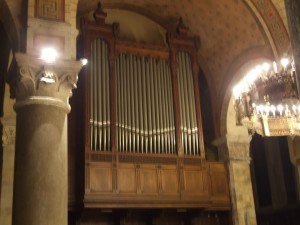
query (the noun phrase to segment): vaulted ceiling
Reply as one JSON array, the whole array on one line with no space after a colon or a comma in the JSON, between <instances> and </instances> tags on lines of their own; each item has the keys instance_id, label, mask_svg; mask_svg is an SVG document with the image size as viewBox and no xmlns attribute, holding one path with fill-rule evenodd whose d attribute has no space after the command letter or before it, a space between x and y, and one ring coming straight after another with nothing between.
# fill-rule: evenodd
<instances>
[{"instance_id":1,"label":"vaulted ceiling","mask_svg":"<svg viewBox=\"0 0 300 225\"><path fill-rule=\"evenodd\" d=\"M274 57L280 56L289 50L289 39L286 27L286 20L284 4L284 0L188 0L186 1L178 0L101 0L104 10L120 9L129 11L140 14L147 17L160 25L167 30L174 30L179 17L183 18L184 22L190 29L190 34L199 36L201 41L198 57L201 68L205 74L212 97L214 116L217 122L222 120L221 115L222 107L227 107L233 83L238 80L237 72L247 61L259 58L271 59ZM19 33L21 29L23 15L25 11L22 9L26 1L22 0L8 0L7 4ZM93 11L96 7L99 0L78 0L77 10L77 16L79 17ZM4 18L6 13L3 7L0 7L0 20ZM64 0L75 5L77 4L77 0ZM3 5L4 0L0 0L0 6Z\"/></svg>"},{"instance_id":2,"label":"vaulted ceiling","mask_svg":"<svg viewBox=\"0 0 300 225\"><path fill-rule=\"evenodd\" d=\"M171 0L158 1L148 0L144 1L138 0L126 0L122 1L114 0L102 0L103 9L120 9L132 11L143 15L158 23L167 30L174 30L179 17L182 17L185 23L190 29L191 35L199 36L201 41L198 57L201 68L203 70L208 83L211 94L213 97L212 102L215 119L219 124L222 119L221 111L223 107L227 109L233 83L239 79L237 74L239 69L249 60L262 59L272 59L288 52L289 40L286 28L286 20L285 9L283 0L214 0L191 0L187 1ZM98 0L79 0L78 5L78 15L79 17L94 9L97 4Z\"/></svg>"}]
</instances>

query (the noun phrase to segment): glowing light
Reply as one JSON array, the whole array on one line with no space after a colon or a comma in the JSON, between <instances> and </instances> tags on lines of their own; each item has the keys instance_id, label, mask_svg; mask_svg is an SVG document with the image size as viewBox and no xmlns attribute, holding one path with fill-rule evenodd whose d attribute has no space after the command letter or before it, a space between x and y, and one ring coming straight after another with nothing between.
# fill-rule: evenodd
<instances>
[{"instance_id":1,"label":"glowing light","mask_svg":"<svg viewBox=\"0 0 300 225\"><path fill-rule=\"evenodd\" d=\"M273 68L275 73L278 73L277 64L274 60L273 64Z\"/></svg>"},{"instance_id":2,"label":"glowing light","mask_svg":"<svg viewBox=\"0 0 300 225\"><path fill-rule=\"evenodd\" d=\"M83 58L82 57L81 62L84 67L88 62L89 61L85 58Z\"/></svg>"},{"instance_id":3,"label":"glowing light","mask_svg":"<svg viewBox=\"0 0 300 225\"><path fill-rule=\"evenodd\" d=\"M278 104L277 109L279 112L282 117L283 106L281 105L279 105Z\"/></svg>"},{"instance_id":4,"label":"glowing light","mask_svg":"<svg viewBox=\"0 0 300 225\"><path fill-rule=\"evenodd\" d=\"M284 69L284 71L289 63L289 60L286 58L282 58L281 61L281 63Z\"/></svg>"},{"instance_id":5,"label":"glowing light","mask_svg":"<svg viewBox=\"0 0 300 225\"><path fill-rule=\"evenodd\" d=\"M262 68L259 64L258 67L257 65L255 69L257 74L260 75L262 71Z\"/></svg>"},{"instance_id":6,"label":"glowing light","mask_svg":"<svg viewBox=\"0 0 300 225\"><path fill-rule=\"evenodd\" d=\"M264 63L263 66L264 71L267 73L268 72L270 68L270 64L266 63Z\"/></svg>"},{"instance_id":7,"label":"glowing light","mask_svg":"<svg viewBox=\"0 0 300 225\"><path fill-rule=\"evenodd\" d=\"M53 63L56 59L58 55L57 51L54 48L50 47L45 47L47 48L43 48L41 52L41 56L40 58L44 60L48 63Z\"/></svg>"},{"instance_id":8,"label":"glowing light","mask_svg":"<svg viewBox=\"0 0 300 225\"><path fill-rule=\"evenodd\" d=\"M274 117L275 117L275 113L276 107L274 105L270 105L272 106L270 107Z\"/></svg>"}]
</instances>

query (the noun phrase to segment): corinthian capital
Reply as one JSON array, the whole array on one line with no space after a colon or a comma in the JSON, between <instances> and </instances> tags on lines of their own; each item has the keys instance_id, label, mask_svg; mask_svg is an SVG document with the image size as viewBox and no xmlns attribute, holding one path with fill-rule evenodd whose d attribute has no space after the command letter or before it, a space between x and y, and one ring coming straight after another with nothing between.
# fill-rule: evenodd
<instances>
[{"instance_id":1,"label":"corinthian capital","mask_svg":"<svg viewBox=\"0 0 300 225\"><path fill-rule=\"evenodd\" d=\"M48 63L39 58L16 52L15 57L18 69L17 72L13 76L12 83L16 100L15 109L22 106L32 104L40 104L55 105L64 108L69 112L70 108L68 100L72 93L72 89L76 88L77 76L82 66L81 61L69 60L58 60L52 63Z\"/></svg>"}]
</instances>

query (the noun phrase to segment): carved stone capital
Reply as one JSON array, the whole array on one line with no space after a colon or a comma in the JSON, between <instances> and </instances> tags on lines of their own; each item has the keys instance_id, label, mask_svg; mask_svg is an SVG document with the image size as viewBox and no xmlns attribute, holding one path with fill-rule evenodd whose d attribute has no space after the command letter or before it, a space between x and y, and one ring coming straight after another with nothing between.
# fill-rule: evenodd
<instances>
[{"instance_id":1,"label":"carved stone capital","mask_svg":"<svg viewBox=\"0 0 300 225\"><path fill-rule=\"evenodd\" d=\"M2 137L2 141L3 147L10 146L14 146L15 144L16 127L12 125L11 126L3 125Z\"/></svg>"},{"instance_id":2,"label":"carved stone capital","mask_svg":"<svg viewBox=\"0 0 300 225\"><path fill-rule=\"evenodd\" d=\"M14 94L16 98L16 103L14 107L16 110L23 106L33 104L41 104L52 105L63 108L68 112L70 111L70 107L68 103L69 98L72 94L72 89L76 88L77 76L82 66L81 61L69 60L58 60L53 63L48 63L41 59L21 53L16 53L15 58L17 65L17 71L10 80L11 80L10 84L13 86Z\"/></svg>"},{"instance_id":3,"label":"carved stone capital","mask_svg":"<svg viewBox=\"0 0 300 225\"><path fill-rule=\"evenodd\" d=\"M250 145L251 137L245 136L231 136L227 135L227 136L214 141L213 144L217 147L218 147L219 158L224 161L233 161L231 160L238 161L243 161L250 162L251 158L250 157Z\"/></svg>"}]
</instances>

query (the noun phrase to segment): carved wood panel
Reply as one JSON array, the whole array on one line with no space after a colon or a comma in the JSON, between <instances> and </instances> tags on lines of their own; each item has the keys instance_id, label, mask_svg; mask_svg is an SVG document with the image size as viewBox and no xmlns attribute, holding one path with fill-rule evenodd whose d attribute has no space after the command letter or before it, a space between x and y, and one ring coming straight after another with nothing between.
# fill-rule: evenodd
<instances>
[{"instance_id":1,"label":"carved wood panel","mask_svg":"<svg viewBox=\"0 0 300 225\"><path fill-rule=\"evenodd\" d=\"M129 162L116 164L117 173L113 176L112 169L113 163L96 161L91 163L87 167L86 179L87 181L85 195L85 206L88 207L146 207L188 207L199 207L217 209L230 209L230 202L227 175L226 166L222 163L207 162L201 166L194 164L188 164L180 167L176 164L170 165L162 163L139 163ZM117 180L116 185L116 191L113 190L113 184L115 179Z\"/></svg>"}]
</instances>

